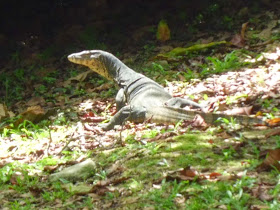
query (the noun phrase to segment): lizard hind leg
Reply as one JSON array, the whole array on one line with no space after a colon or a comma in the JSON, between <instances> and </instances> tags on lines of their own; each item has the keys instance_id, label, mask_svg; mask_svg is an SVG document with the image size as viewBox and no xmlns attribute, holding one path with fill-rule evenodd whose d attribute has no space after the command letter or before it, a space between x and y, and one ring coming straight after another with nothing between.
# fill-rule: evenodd
<instances>
[{"instance_id":1,"label":"lizard hind leg","mask_svg":"<svg viewBox=\"0 0 280 210\"><path fill-rule=\"evenodd\" d=\"M183 108L187 106L192 106L198 108L199 108L203 111L206 109L201 105L189 99L178 98L174 98L174 97L165 102L165 105L170 107L179 108Z\"/></svg>"}]
</instances>

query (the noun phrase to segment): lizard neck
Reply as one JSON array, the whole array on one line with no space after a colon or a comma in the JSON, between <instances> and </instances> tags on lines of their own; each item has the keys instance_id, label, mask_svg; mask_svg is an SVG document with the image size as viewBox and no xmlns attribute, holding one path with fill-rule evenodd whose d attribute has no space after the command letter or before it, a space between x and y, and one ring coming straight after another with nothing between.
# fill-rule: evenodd
<instances>
[{"instance_id":1,"label":"lizard neck","mask_svg":"<svg viewBox=\"0 0 280 210\"><path fill-rule=\"evenodd\" d=\"M121 87L127 86L136 80L144 76L135 72L135 71L131 69L122 62L117 58L111 54L110 53L106 53L105 55L100 58L102 63L103 63L108 73L108 76L112 79Z\"/></svg>"}]
</instances>

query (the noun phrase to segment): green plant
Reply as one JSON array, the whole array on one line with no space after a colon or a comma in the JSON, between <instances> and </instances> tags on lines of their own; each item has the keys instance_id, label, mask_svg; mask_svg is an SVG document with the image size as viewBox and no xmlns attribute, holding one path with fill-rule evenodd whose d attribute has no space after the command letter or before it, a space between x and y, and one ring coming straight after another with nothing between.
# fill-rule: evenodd
<instances>
[{"instance_id":1,"label":"green plant","mask_svg":"<svg viewBox=\"0 0 280 210\"><path fill-rule=\"evenodd\" d=\"M77 69L70 68L72 69L68 69L67 72L69 72L69 78L70 78L74 77L78 75L78 73Z\"/></svg>"},{"instance_id":2,"label":"green plant","mask_svg":"<svg viewBox=\"0 0 280 210\"><path fill-rule=\"evenodd\" d=\"M223 181L215 183L216 184L206 182L204 187L196 183L193 183L188 187L193 190L190 193L190 199L187 200L186 206L188 206L188 209L194 210L197 209L216 209L217 206L225 205L226 209L247 209L248 203L250 196L244 189L248 189L253 187L256 180L245 175L242 178L234 182L223 182Z\"/></svg>"},{"instance_id":3,"label":"green plant","mask_svg":"<svg viewBox=\"0 0 280 210\"><path fill-rule=\"evenodd\" d=\"M14 201L9 203L9 209L14 210L28 210L33 208L29 199L24 199L20 202L16 200Z\"/></svg>"},{"instance_id":4,"label":"green plant","mask_svg":"<svg viewBox=\"0 0 280 210\"><path fill-rule=\"evenodd\" d=\"M222 21L222 25L226 27L227 29L231 30L233 25L233 18L226 15L224 17L223 15Z\"/></svg>"},{"instance_id":5,"label":"green plant","mask_svg":"<svg viewBox=\"0 0 280 210\"><path fill-rule=\"evenodd\" d=\"M274 139L276 143L276 147L279 148L280 148L280 136L278 135L271 137Z\"/></svg>"},{"instance_id":6,"label":"green plant","mask_svg":"<svg viewBox=\"0 0 280 210\"><path fill-rule=\"evenodd\" d=\"M153 44L146 44L146 46L145 44L143 48L147 51L147 55L148 54L152 53L150 52L153 51L156 46Z\"/></svg>"},{"instance_id":7,"label":"green plant","mask_svg":"<svg viewBox=\"0 0 280 210\"><path fill-rule=\"evenodd\" d=\"M227 160L233 158L236 153L236 151L231 147L227 149L223 149L222 152L224 156L224 159Z\"/></svg>"},{"instance_id":8,"label":"green plant","mask_svg":"<svg viewBox=\"0 0 280 210\"><path fill-rule=\"evenodd\" d=\"M40 135L43 133L45 133L45 130L40 127L39 124L33 124L31 121L25 120L17 126L14 126L14 122L17 121L18 117L19 118L21 117L19 116L15 118L6 122L5 123L5 124L9 124L9 128L4 128L2 134L3 137L7 137L11 134L16 134L14 137L16 138L17 136L23 140L28 138L31 137L34 139L38 139L39 135ZM42 123L41 126L44 126Z\"/></svg>"},{"instance_id":9,"label":"green plant","mask_svg":"<svg viewBox=\"0 0 280 210\"><path fill-rule=\"evenodd\" d=\"M161 188L160 189L156 189L152 191L148 194L147 198L153 202L152 205L155 209L177 209L176 204L175 206L174 200L178 195L179 197L179 193L183 191L187 188L188 184L188 182L184 181L179 183L178 184L176 180L171 183L167 182L164 179L161 184Z\"/></svg>"},{"instance_id":10,"label":"green plant","mask_svg":"<svg viewBox=\"0 0 280 210\"><path fill-rule=\"evenodd\" d=\"M44 61L48 60L49 59L53 56L54 56L54 55L56 51L56 46L54 45L52 45L48 47L42 51L42 52L38 54L38 58Z\"/></svg>"},{"instance_id":11,"label":"green plant","mask_svg":"<svg viewBox=\"0 0 280 210\"><path fill-rule=\"evenodd\" d=\"M96 173L95 175L103 180L105 180L107 177L107 172L105 170L101 170L100 173Z\"/></svg>"},{"instance_id":12,"label":"green plant","mask_svg":"<svg viewBox=\"0 0 280 210\"><path fill-rule=\"evenodd\" d=\"M19 64L20 62L20 53L18 50L12 54L11 55L11 59L15 64Z\"/></svg>"},{"instance_id":13,"label":"green plant","mask_svg":"<svg viewBox=\"0 0 280 210\"><path fill-rule=\"evenodd\" d=\"M64 190L64 188L62 187L60 182L54 182L52 185L52 190L51 192L45 191L41 194L44 200L45 199L47 201L53 201L57 199L59 199L63 201L67 200L67 199L73 195L73 193L70 193Z\"/></svg>"},{"instance_id":14,"label":"green plant","mask_svg":"<svg viewBox=\"0 0 280 210\"><path fill-rule=\"evenodd\" d=\"M107 46L106 47L105 43L99 41L99 39L98 30L97 30L92 27L87 27L80 35L79 37L82 43L89 49L99 49L106 50Z\"/></svg>"},{"instance_id":15,"label":"green plant","mask_svg":"<svg viewBox=\"0 0 280 210\"><path fill-rule=\"evenodd\" d=\"M110 82L106 79L100 78L99 77L95 77L91 79L90 78L89 82L97 86L101 86L100 85Z\"/></svg>"},{"instance_id":16,"label":"green plant","mask_svg":"<svg viewBox=\"0 0 280 210\"><path fill-rule=\"evenodd\" d=\"M134 179L131 179L129 183L128 184L128 188L132 190L133 192L137 192L142 190L144 187L144 186L141 182Z\"/></svg>"},{"instance_id":17,"label":"green plant","mask_svg":"<svg viewBox=\"0 0 280 210\"><path fill-rule=\"evenodd\" d=\"M35 92L39 95L42 95L46 93L47 91L47 87L45 85L41 85L35 88Z\"/></svg>"},{"instance_id":18,"label":"green plant","mask_svg":"<svg viewBox=\"0 0 280 210\"><path fill-rule=\"evenodd\" d=\"M195 78L195 76L194 72L190 69L188 67L187 72L183 71L182 71L178 73L179 74L183 75L186 80L187 81L188 81Z\"/></svg>"},{"instance_id":19,"label":"green plant","mask_svg":"<svg viewBox=\"0 0 280 210\"><path fill-rule=\"evenodd\" d=\"M86 91L85 90L81 88L82 89L75 89L74 91L74 95L76 95L81 96L86 94Z\"/></svg>"},{"instance_id":20,"label":"green plant","mask_svg":"<svg viewBox=\"0 0 280 210\"><path fill-rule=\"evenodd\" d=\"M88 197L84 200L83 205L85 207L86 207L90 209L94 209L94 206L93 201L91 197Z\"/></svg>"},{"instance_id":21,"label":"green plant","mask_svg":"<svg viewBox=\"0 0 280 210\"><path fill-rule=\"evenodd\" d=\"M222 73L223 72L229 69L235 69L247 64L248 63L243 63L243 64L238 61L238 58L236 54L237 53L236 51L232 51L232 52L226 55L223 60L217 59L219 58L207 57L207 60L211 62L211 64L212 65L208 66L203 65L202 67L203 69L201 73L202 76L206 76L210 74Z\"/></svg>"},{"instance_id":22,"label":"green plant","mask_svg":"<svg viewBox=\"0 0 280 210\"><path fill-rule=\"evenodd\" d=\"M18 79L20 81L24 81L25 79L24 74L25 70L23 69L16 69L14 72L14 74L17 80Z\"/></svg>"},{"instance_id":23,"label":"green plant","mask_svg":"<svg viewBox=\"0 0 280 210\"><path fill-rule=\"evenodd\" d=\"M153 138L158 135L159 131L157 130L147 130L147 132L146 130L142 136L143 139L148 138Z\"/></svg>"},{"instance_id":24,"label":"green plant","mask_svg":"<svg viewBox=\"0 0 280 210\"><path fill-rule=\"evenodd\" d=\"M152 76L166 75L167 73L164 69L162 65L158 63L152 62L152 66L148 68L145 68L142 70Z\"/></svg>"},{"instance_id":25,"label":"green plant","mask_svg":"<svg viewBox=\"0 0 280 210\"><path fill-rule=\"evenodd\" d=\"M58 159L54 157L49 156L49 157L44 158L36 162L36 166L42 169L43 169L44 166L53 166L59 163Z\"/></svg>"},{"instance_id":26,"label":"green plant","mask_svg":"<svg viewBox=\"0 0 280 210\"><path fill-rule=\"evenodd\" d=\"M116 95L117 91L117 89L115 88L110 88L110 89L106 91L102 91L100 95L100 97L104 98L108 98Z\"/></svg>"},{"instance_id":27,"label":"green plant","mask_svg":"<svg viewBox=\"0 0 280 210\"><path fill-rule=\"evenodd\" d=\"M262 106L265 108L269 108L270 107L272 102L273 102L272 99L268 100L270 99L265 99L263 102Z\"/></svg>"},{"instance_id":28,"label":"green plant","mask_svg":"<svg viewBox=\"0 0 280 210\"><path fill-rule=\"evenodd\" d=\"M254 142L250 141L248 142L252 149L253 149L253 153L257 156L257 160L259 158L260 154L260 150L259 149Z\"/></svg>"},{"instance_id":29,"label":"green plant","mask_svg":"<svg viewBox=\"0 0 280 210\"><path fill-rule=\"evenodd\" d=\"M231 117L230 120L226 118L218 118L217 121L223 123L224 123L233 129L237 127L237 124L236 119Z\"/></svg>"},{"instance_id":30,"label":"green plant","mask_svg":"<svg viewBox=\"0 0 280 210\"><path fill-rule=\"evenodd\" d=\"M270 210L276 210L280 209L280 203L277 199L273 199L273 201L271 202L266 202L268 201L265 202L269 207Z\"/></svg>"},{"instance_id":31,"label":"green plant","mask_svg":"<svg viewBox=\"0 0 280 210\"><path fill-rule=\"evenodd\" d=\"M64 112L59 112L57 116L57 117L53 123L55 125L64 125L69 124L66 122L68 122L67 118Z\"/></svg>"},{"instance_id":32,"label":"green plant","mask_svg":"<svg viewBox=\"0 0 280 210\"><path fill-rule=\"evenodd\" d=\"M5 183L10 180L11 177L14 172L15 167L14 165L10 163L10 164L5 165L4 167L0 169L0 185L1 185Z\"/></svg>"},{"instance_id":33,"label":"green plant","mask_svg":"<svg viewBox=\"0 0 280 210\"><path fill-rule=\"evenodd\" d=\"M56 80L56 78L50 77L46 76L48 77L44 77L43 80L44 81L48 84L54 84Z\"/></svg>"},{"instance_id":34,"label":"green plant","mask_svg":"<svg viewBox=\"0 0 280 210\"><path fill-rule=\"evenodd\" d=\"M231 104L238 101L238 99L242 98L246 98L249 96L246 94L240 94L242 95L234 96L228 96L226 99L226 104Z\"/></svg>"},{"instance_id":35,"label":"green plant","mask_svg":"<svg viewBox=\"0 0 280 210\"><path fill-rule=\"evenodd\" d=\"M24 70L22 69L16 69L12 74L2 73L0 76L0 85L5 88L5 96L3 101L8 105L13 101L22 99L22 93L24 89L23 87L24 81L25 83ZM0 100L1 102L1 98Z\"/></svg>"},{"instance_id":36,"label":"green plant","mask_svg":"<svg viewBox=\"0 0 280 210\"><path fill-rule=\"evenodd\" d=\"M271 113L264 113L265 117L268 119L274 119L275 118L274 114L270 112Z\"/></svg>"},{"instance_id":37,"label":"green plant","mask_svg":"<svg viewBox=\"0 0 280 210\"><path fill-rule=\"evenodd\" d=\"M109 200L113 200L115 197L114 193L110 192L106 192L106 194L105 199Z\"/></svg>"},{"instance_id":38,"label":"green plant","mask_svg":"<svg viewBox=\"0 0 280 210\"><path fill-rule=\"evenodd\" d=\"M220 9L220 5L217 3L213 3L212 5L211 3L207 9L207 12L213 14L218 13L216 12Z\"/></svg>"},{"instance_id":39,"label":"green plant","mask_svg":"<svg viewBox=\"0 0 280 210\"><path fill-rule=\"evenodd\" d=\"M174 131L176 132L181 124L182 124L183 120L180 120L180 121L176 123L174 127Z\"/></svg>"},{"instance_id":40,"label":"green plant","mask_svg":"<svg viewBox=\"0 0 280 210\"><path fill-rule=\"evenodd\" d=\"M157 144L153 142L152 143L148 143L148 144L144 146L150 151L151 155L153 155L157 154L159 150L162 146L162 144Z\"/></svg>"}]
</instances>

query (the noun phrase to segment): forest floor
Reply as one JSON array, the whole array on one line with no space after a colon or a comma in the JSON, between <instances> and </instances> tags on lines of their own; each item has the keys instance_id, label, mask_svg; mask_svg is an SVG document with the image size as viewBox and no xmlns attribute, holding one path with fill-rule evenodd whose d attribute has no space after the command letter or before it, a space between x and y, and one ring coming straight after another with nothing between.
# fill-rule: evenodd
<instances>
[{"instance_id":1,"label":"forest floor","mask_svg":"<svg viewBox=\"0 0 280 210\"><path fill-rule=\"evenodd\" d=\"M279 14L272 12L264 12L251 18L248 24L240 25L240 33L221 32L211 33L197 32L193 43L187 43L188 47L194 46L195 50L187 49L183 55L172 55L167 53L177 47L185 46L187 42L177 41L160 43L151 41L136 53L128 51L118 56L130 67L161 84L168 92L177 97L189 98L204 105L209 112L224 113L234 115L249 115L261 117L269 122L265 125L242 126L234 120L221 119L219 124L209 125L203 122L192 126L182 123L174 125L160 125L147 122L139 124L129 122L110 131L103 131L98 124L106 122L116 110L114 99L117 89L113 83L98 76L84 67L72 64L65 59L38 67L29 60L20 60L20 55L14 54L7 69L24 62L25 68L17 68L11 73L1 72L5 77L4 101L0 106L0 205L1 209L255 209L280 209L280 129L278 128L280 111L280 33ZM56 173L71 166L75 168L65 177L55 178ZM53 59L45 52L36 57L44 61ZM231 40L231 44L217 44L224 40ZM89 164L82 170L83 163ZM213 43L214 47L204 44Z\"/></svg>"}]
</instances>

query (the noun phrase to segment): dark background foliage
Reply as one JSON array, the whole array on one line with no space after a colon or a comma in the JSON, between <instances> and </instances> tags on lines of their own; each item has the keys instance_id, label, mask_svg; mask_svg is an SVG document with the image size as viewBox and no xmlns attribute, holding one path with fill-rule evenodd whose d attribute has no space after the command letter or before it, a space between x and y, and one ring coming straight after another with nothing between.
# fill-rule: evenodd
<instances>
[{"instance_id":1,"label":"dark background foliage","mask_svg":"<svg viewBox=\"0 0 280 210\"><path fill-rule=\"evenodd\" d=\"M2 16L0 23L1 28L0 37L1 50L0 53L2 62L12 53L19 50L26 50L30 53L50 45L55 45L59 54L63 54L70 47L85 47L78 44L77 41L81 32L85 30L94 31L95 39L105 43L110 46L116 46L120 48L133 47L135 39L131 41L130 36L138 29L144 26L151 25L155 25L162 19L167 20L170 24L172 31L172 35L178 38L183 37L184 39L188 38L188 33L184 31L185 26L195 20L200 23L200 27L207 29L218 29L222 26L219 24L221 15L226 14L234 17L239 10L244 7L250 5L250 8L257 4L263 6L269 7L269 1L229 0L230 1L214 0L198 0L194 1L178 0L164 0L158 1L136 0L75 0L55 0L43 1L33 0L23 1L12 0L8 1L1 1L0 12Z\"/></svg>"}]
</instances>

